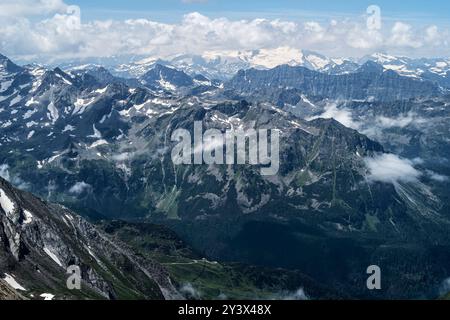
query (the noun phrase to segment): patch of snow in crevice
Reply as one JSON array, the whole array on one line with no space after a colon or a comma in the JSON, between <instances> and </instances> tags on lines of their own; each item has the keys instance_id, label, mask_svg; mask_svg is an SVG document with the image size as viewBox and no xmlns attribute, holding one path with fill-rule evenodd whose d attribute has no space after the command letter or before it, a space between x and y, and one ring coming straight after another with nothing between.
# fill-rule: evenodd
<instances>
[{"instance_id":1,"label":"patch of snow in crevice","mask_svg":"<svg viewBox=\"0 0 450 320\"><path fill-rule=\"evenodd\" d=\"M23 115L23 119L25 120L29 118L35 113L37 112L37 109L32 109L34 110L27 110L25 114Z\"/></svg>"},{"instance_id":2,"label":"patch of snow in crevice","mask_svg":"<svg viewBox=\"0 0 450 320\"><path fill-rule=\"evenodd\" d=\"M34 121L31 121L26 123L26 127L29 128L38 124L38 123Z\"/></svg>"},{"instance_id":3,"label":"patch of snow in crevice","mask_svg":"<svg viewBox=\"0 0 450 320\"><path fill-rule=\"evenodd\" d=\"M171 83L170 82L165 80L161 72L160 73L160 79L161 80L157 81L160 85L163 88L170 91L171 89L172 91L176 90L176 86Z\"/></svg>"},{"instance_id":4,"label":"patch of snow in crevice","mask_svg":"<svg viewBox=\"0 0 450 320\"><path fill-rule=\"evenodd\" d=\"M75 129L76 128L71 125L66 125L63 130L62 133L69 131L74 131Z\"/></svg>"},{"instance_id":5,"label":"patch of snow in crevice","mask_svg":"<svg viewBox=\"0 0 450 320\"><path fill-rule=\"evenodd\" d=\"M65 84L70 85L72 85L72 82L67 79L61 75L59 74L55 74L56 76L57 77L63 80Z\"/></svg>"},{"instance_id":6,"label":"patch of snow in crevice","mask_svg":"<svg viewBox=\"0 0 450 320\"><path fill-rule=\"evenodd\" d=\"M33 96L32 98L25 103L25 106L28 107L34 104L38 104L38 101L35 100Z\"/></svg>"},{"instance_id":7,"label":"patch of snow in crevice","mask_svg":"<svg viewBox=\"0 0 450 320\"><path fill-rule=\"evenodd\" d=\"M14 276L12 276L6 273L4 273L5 278L2 279L10 286L14 289L17 290L26 291L26 289L22 286L15 280Z\"/></svg>"},{"instance_id":8,"label":"patch of snow in crevice","mask_svg":"<svg viewBox=\"0 0 450 320\"><path fill-rule=\"evenodd\" d=\"M48 105L47 110L50 112L47 115L49 120L51 120L53 124L57 121L59 117L59 113L53 102L52 102Z\"/></svg>"},{"instance_id":9,"label":"patch of snow in crevice","mask_svg":"<svg viewBox=\"0 0 450 320\"><path fill-rule=\"evenodd\" d=\"M9 120L5 122L1 125L2 128L6 128L12 125L12 122Z\"/></svg>"},{"instance_id":10,"label":"patch of snow in crevice","mask_svg":"<svg viewBox=\"0 0 450 320\"><path fill-rule=\"evenodd\" d=\"M100 132L95 126L95 124L93 124L93 133L94 131L93 135L90 135L87 137L92 138L96 138L101 139L102 137L101 133Z\"/></svg>"},{"instance_id":11,"label":"patch of snow in crevice","mask_svg":"<svg viewBox=\"0 0 450 320\"><path fill-rule=\"evenodd\" d=\"M31 212L25 209L23 212L24 212L25 220L22 222L25 224L30 224L33 220L33 216Z\"/></svg>"},{"instance_id":12,"label":"patch of snow in crevice","mask_svg":"<svg viewBox=\"0 0 450 320\"><path fill-rule=\"evenodd\" d=\"M22 100L22 97L19 95L17 96L10 101L10 106L12 106L16 104Z\"/></svg>"},{"instance_id":13,"label":"patch of snow in crevice","mask_svg":"<svg viewBox=\"0 0 450 320\"><path fill-rule=\"evenodd\" d=\"M47 163L50 163L54 161L58 158L62 156L63 154L62 152L61 154L57 154L51 157L47 160Z\"/></svg>"},{"instance_id":14,"label":"patch of snow in crevice","mask_svg":"<svg viewBox=\"0 0 450 320\"><path fill-rule=\"evenodd\" d=\"M78 98L76 102L74 103L74 107L75 107L72 113L72 115L82 114L89 105L95 101L95 97L88 99L84 99Z\"/></svg>"},{"instance_id":15,"label":"patch of snow in crevice","mask_svg":"<svg viewBox=\"0 0 450 320\"><path fill-rule=\"evenodd\" d=\"M98 146L107 144L109 143L105 140L103 139L99 139L101 140L98 140L93 143L89 146L88 145L88 149L92 149L98 147Z\"/></svg>"},{"instance_id":16,"label":"patch of snow in crevice","mask_svg":"<svg viewBox=\"0 0 450 320\"><path fill-rule=\"evenodd\" d=\"M14 203L6 194L3 189L0 189L0 205L5 213L9 218L13 213L15 208L15 204Z\"/></svg>"},{"instance_id":17,"label":"patch of snow in crevice","mask_svg":"<svg viewBox=\"0 0 450 320\"><path fill-rule=\"evenodd\" d=\"M45 247L43 249L46 254L56 263L60 266L62 267L63 266L61 262L57 256L52 252L51 252L49 248Z\"/></svg>"},{"instance_id":18,"label":"patch of snow in crevice","mask_svg":"<svg viewBox=\"0 0 450 320\"><path fill-rule=\"evenodd\" d=\"M103 265L103 264L99 258L95 255L91 249L91 247L89 246L85 246L85 248L92 257L101 265Z\"/></svg>"},{"instance_id":19,"label":"patch of snow in crevice","mask_svg":"<svg viewBox=\"0 0 450 320\"><path fill-rule=\"evenodd\" d=\"M52 299L56 296L55 295L48 293L43 293L39 296L45 299L43 300L54 300Z\"/></svg>"},{"instance_id":20,"label":"patch of snow in crevice","mask_svg":"<svg viewBox=\"0 0 450 320\"><path fill-rule=\"evenodd\" d=\"M108 87L109 86L104 87L106 88L100 89L95 90L96 93L102 94L106 92Z\"/></svg>"},{"instance_id":21,"label":"patch of snow in crevice","mask_svg":"<svg viewBox=\"0 0 450 320\"><path fill-rule=\"evenodd\" d=\"M13 81L11 80L7 81L5 81L1 83L0 84L0 93L6 91L11 85Z\"/></svg>"}]
</instances>

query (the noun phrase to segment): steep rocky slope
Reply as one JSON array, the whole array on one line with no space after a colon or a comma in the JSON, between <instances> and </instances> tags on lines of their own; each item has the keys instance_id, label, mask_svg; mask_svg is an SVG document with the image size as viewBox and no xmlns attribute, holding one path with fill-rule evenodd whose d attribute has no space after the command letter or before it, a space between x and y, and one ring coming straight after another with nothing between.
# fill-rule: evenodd
<instances>
[{"instance_id":1,"label":"steep rocky slope","mask_svg":"<svg viewBox=\"0 0 450 320\"><path fill-rule=\"evenodd\" d=\"M127 243L138 254L158 261L168 269L180 293L187 299L269 299L339 299L350 295L343 291L339 292L316 281L305 275L299 270L291 270L250 265L235 262L231 263L208 260L194 250L178 237L178 235L165 226L142 222L108 221L103 221L98 225L106 233L115 239Z\"/></svg>"},{"instance_id":2,"label":"steep rocky slope","mask_svg":"<svg viewBox=\"0 0 450 320\"><path fill-rule=\"evenodd\" d=\"M243 70L223 86L199 75L193 77L175 69L155 64L142 78L130 80L118 78L99 68L66 72L37 66L11 67L11 61L4 60L1 76L0 107L0 174L19 188L30 191L49 201L63 204L86 216L97 219L112 218L163 223L177 231L191 246L212 260L237 261L269 267L299 270L337 288L351 289L355 296L371 297L364 286L366 266L373 263L381 264L391 285L377 297L408 297L433 296L435 287L448 276L449 212L446 176L450 175L446 158L449 153L448 110L449 98L436 83L413 77L405 77L372 61L351 72L325 73L298 67L282 66L269 70ZM204 129L271 129L280 131L280 170L274 176L261 176L259 165L173 165L171 133L177 129L186 129L192 133L194 121L201 121ZM409 112L417 115L417 126L409 123ZM398 170L395 165L406 163L406 171ZM7 273L21 283L16 273ZM387 152L397 153L406 159Z\"/></svg>"},{"instance_id":3,"label":"steep rocky slope","mask_svg":"<svg viewBox=\"0 0 450 320\"><path fill-rule=\"evenodd\" d=\"M299 96L303 94L334 99L371 99L379 101L387 101L406 100L416 97L427 97L439 95L439 86L431 82L401 76L392 70L385 71L381 65L369 61L353 73L338 75L332 75L313 71L303 67L293 67L286 65L279 66L269 70L260 70L252 69L239 71L224 87L245 97L249 97L253 100L260 100L277 102L281 94L287 91L295 91Z\"/></svg>"},{"instance_id":4,"label":"steep rocky slope","mask_svg":"<svg viewBox=\"0 0 450 320\"><path fill-rule=\"evenodd\" d=\"M17 298L24 297L31 299L53 298L58 299L159 299L175 297L177 293L172 286L166 270L154 261L134 256L127 247L119 242L114 242L88 222L62 206L44 202L28 193L17 190L0 177L0 261L1 293L4 298ZM70 290L65 283L70 276L67 271L68 266L79 266L82 279L81 290Z\"/></svg>"}]
</instances>

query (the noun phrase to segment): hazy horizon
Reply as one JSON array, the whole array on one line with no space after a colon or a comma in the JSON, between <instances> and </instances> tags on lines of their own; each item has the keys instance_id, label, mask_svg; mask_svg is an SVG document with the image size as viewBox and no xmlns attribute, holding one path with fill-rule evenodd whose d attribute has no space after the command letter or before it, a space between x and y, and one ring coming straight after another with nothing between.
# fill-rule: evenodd
<instances>
[{"instance_id":1,"label":"hazy horizon","mask_svg":"<svg viewBox=\"0 0 450 320\"><path fill-rule=\"evenodd\" d=\"M311 50L329 57L351 57L358 58L377 52L382 52L392 55L413 57L448 57L450 34L446 9L438 10L415 1L407 4L393 4L384 0L374 4L364 1L319 1L314 4L292 1L258 3L250 1L244 3L206 0L153 1L149 3L142 1L124 4L115 1L104 4L97 1L27 0L14 1L2 0L0 4L0 53L20 62L50 63L60 61L129 56L153 56L160 57L179 54L190 54L201 55L207 52L239 51L284 48L296 50Z\"/></svg>"}]
</instances>

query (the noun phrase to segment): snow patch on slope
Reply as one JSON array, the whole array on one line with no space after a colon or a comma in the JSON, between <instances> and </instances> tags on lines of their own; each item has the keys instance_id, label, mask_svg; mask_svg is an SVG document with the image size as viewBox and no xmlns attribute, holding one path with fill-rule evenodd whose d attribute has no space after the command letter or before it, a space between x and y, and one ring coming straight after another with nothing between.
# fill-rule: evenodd
<instances>
[{"instance_id":1,"label":"snow patch on slope","mask_svg":"<svg viewBox=\"0 0 450 320\"><path fill-rule=\"evenodd\" d=\"M12 276L6 273L4 273L5 278L2 279L10 286L14 289L17 290L26 291L26 289L22 286L15 280L14 276Z\"/></svg>"},{"instance_id":2,"label":"snow patch on slope","mask_svg":"<svg viewBox=\"0 0 450 320\"><path fill-rule=\"evenodd\" d=\"M25 220L22 222L25 224L30 224L33 220L33 216L31 212L25 209L23 212L24 212Z\"/></svg>"},{"instance_id":3,"label":"snow patch on slope","mask_svg":"<svg viewBox=\"0 0 450 320\"><path fill-rule=\"evenodd\" d=\"M43 249L46 254L56 263L60 266L62 267L63 266L60 260L59 259L48 247L44 247L44 249Z\"/></svg>"}]
</instances>

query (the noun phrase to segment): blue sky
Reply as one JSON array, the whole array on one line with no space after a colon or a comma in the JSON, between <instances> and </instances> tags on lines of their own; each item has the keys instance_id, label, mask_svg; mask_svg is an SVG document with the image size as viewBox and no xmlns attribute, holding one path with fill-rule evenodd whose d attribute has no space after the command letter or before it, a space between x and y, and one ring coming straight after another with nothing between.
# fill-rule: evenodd
<instances>
[{"instance_id":1,"label":"blue sky","mask_svg":"<svg viewBox=\"0 0 450 320\"><path fill-rule=\"evenodd\" d=\"M298 50L313 50L332 57L359 57L377 52L418 57L448 57L450 52L450 1L424 0L403 1L395 0L280 0L276 1L252 0L72 0L0 0L0 52L21 60L47 61L125 56L164 57L179 54L198 54L210 57L219 51L227 54L258 49L273 50L266 55L276 54L291 58L298 56ZM372 15L367 13L367 9L371 4L381 8L381 18L375 25Z\"/></svg>"},{"instance_id":2,"label":"blue sky","mask_svg":"<svg viewBox=\"0 0 450 320\"><path fill-rule=\"evenodd\" d=\"M317 20L350 16L361 15L369 5L375 4L381 7L384 19L399 19L416 23L424 24L432 22L443 24L450 24L450 1L438 0L412 0L407 1L393 0L379 0L375 1L359 0L279 0L275 1L259 0L199 0L195 1L171 0L111 0L107 1L91 0L72 0L67 3L79 5L83 10L83 20L104 19L113 19L146 18L164 22L178 22L184 14L194 11L213 17L227 17L231 19L276 18L313 18Z\"/></svg>"}]
</instances>

